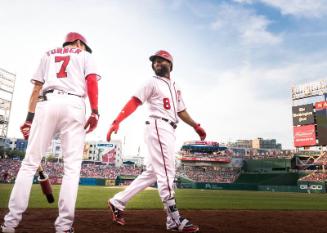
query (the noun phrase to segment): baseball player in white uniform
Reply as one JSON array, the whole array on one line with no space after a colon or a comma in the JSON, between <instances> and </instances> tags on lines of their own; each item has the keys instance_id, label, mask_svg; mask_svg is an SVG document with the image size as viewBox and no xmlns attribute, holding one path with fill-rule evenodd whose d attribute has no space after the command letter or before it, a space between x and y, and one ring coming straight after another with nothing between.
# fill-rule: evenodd
<instances>
[{"instance_id":1,"label":"baseball player in white uniform","mask_svg":"<svg viewBox=\"0 0 327 233\"><path fill-rule=\"evenodd\" d=\"M164 205L167 215L167 220L166 224L167 230L183 232L195 232L199 231L199 227L193 224L185 218L181 217L176 206L175 195L173 185L175 174L175 156L174 152L175 144L175 131L179 118L194 128L199 135L202 141L206 138L206 134L202 127L191 118L186 109L182 96L181 91L170 76L173 66L173 57L166 51L160 50L149 58L152 63L152 67L156 75L152 78L141 88L136 93L126 105L111 125L107 135L107 140L110 141L112 132L117 133L120 122L136 110L137 107L147 101L149 105L150 116L146 122L145 137L145 141L148 147L149 156L146 161L146 170L140 175L123 191L118 193L107 202L112 212L113 221L120 225L125 225L125 221L123 212L128 201L139 192L157 182L159 194Z\"/></svg>"},{"instance_id":2,"label":"baseball player in white uniform","mask_svg":"<svg viewBox=\"0 0 327 233\"><path fill-rule=\"evenodd\" d=\"M23 212L27 209L33 178L44 154L49 146L54 135L58 134L60 135L64 164L64 173L58 201L59 215L55 222L56 233L73 232L73 224L83 151L85 134L95 129L98 121L98 86L97 82L100 77L94 63L91 53L92 51L88 45L86 39L78 33L72 32L67 34L63 47L53 49L45 53L41 60L40 64L32 79L34 86L29 103L28 114L25 123L21 126L21 130L25 139L29 139L25 157L22 163L16 179L15 184L11 193L8 206L10 211L4 218L4 223L1 227L3 232L14 232L22 218ZM85 122L85 97L88 96L90 103L92 112L90 117Z\"/></svg>"}]
</instances>

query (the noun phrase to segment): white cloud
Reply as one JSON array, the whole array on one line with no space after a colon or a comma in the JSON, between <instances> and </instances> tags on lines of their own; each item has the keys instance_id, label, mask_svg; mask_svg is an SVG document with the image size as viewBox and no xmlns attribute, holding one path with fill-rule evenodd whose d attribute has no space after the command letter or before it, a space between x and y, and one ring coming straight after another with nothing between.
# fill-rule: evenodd
<instances>
[{"instance_id":1,"label":"white cloud","mask_svg":"<svg viewBox=\"0 0 327 233\"><path fill-rule=\"evenodd\" d=\"M215 21L211 23L211 29L218 31L222 33L229 33L232 38L233 35L240 38L242 43L249 45L274 45L279 43L283 40L281 37L270 32L269 32L267 28L271 22L263 15L258 15L253 11L234 5L223 4L218 7Z\"/></svg>"},{"instance_id":2,"label":"white cloud","mask_svg":"<svg viewBox=\"0 0 327 233\"><path fill-rule=\"evenodd\" d=\"M240 139L251 139L257 137L270 138L274 138L283 145L284 148L293 148L292 121L291 109L292 105L291 94L291 86L318 80L326 79L325 71L327 68L327 63L320 56L314 55L307 55L305 59L299 55L298 59L294 59L277 66L268 65L264 67L257 64L258 63L248 61L232 68L221 68L203 69L199 68L187 78L194 80L205 77L202 83L194 82L182 83L186 102L190 106L189 110L194 119L199 121L207 131L208 140L215 140L221 142ZM179 144L186 140L194 138L192 130L180 123L178 141ZM210 85L204 84L210 82Z\"/></svg>"},{"instance_id":3,"label":"white cloud","mask_svg":"<svg viewBox=\"0 0 327 233\"><path fill-rule=\"evenodd\" d=\"M196 120L200 121L203 127L207 130L208 140L215 140L221 142L234 141L238 139L252 139L257 137L270 138L275 138L287 148L292 147L291 114L291 102L290 98L285 98L279 99L273 98L267 99L257 97L258 89L262 87L265 72L270 73L269 69L265 70L258 70L254 68L250 70L234 68L236 70L216 71L212 71L211 76L208 72L206 76L218 81L209 87L204 91L199 92L199 86L190 84L185 86L186 94L185 98L188 103L192 103L192 107L189 110ZM179 133L183 135L177 140L191 139L192 131L182 125ZM191 135L188 139L185 135ZM198 93L196 96L191 93Z\"/></svg>"},{"instance_id":4,"label":"white cloud","mask_svg":"<svg viewBox=\"0 0 327 233\"><path fill-rule=\"evenodd\" d=\"M281 42L281 37L275 35L267 31L267 27L269 24L269 22L265 17L261 16L252 16L248 18L249 22L245 26L241 32L241 35L244 40L246 44L277 44Z\"/></svg>"},{"instance_id":5,"label":"white cloud","mask_svg":"<svg viewBox=\"0 0 327 233\"><path fill-rule=\"evenodd\" d=\"M326 15L327 15L327 1L325 0L234 0L234 2L242 3L247 4L251 4L255 2L261 2L274 7L280 10L283 15L290 15L300 17L313 18L320 17Z\"/></svg>"},{"instance_id":6,"label":"white cloud","mask_svg":"<svg viewBox=\"0 0 327 233\"><path fill-rule=\"evenodd\" d=\"M277 8L280 9L281 13L285 15L290 15L306 17L320 17L327 14L327 1L325 0L261 0L262 2Z\"/></svg>"}]
</instances>

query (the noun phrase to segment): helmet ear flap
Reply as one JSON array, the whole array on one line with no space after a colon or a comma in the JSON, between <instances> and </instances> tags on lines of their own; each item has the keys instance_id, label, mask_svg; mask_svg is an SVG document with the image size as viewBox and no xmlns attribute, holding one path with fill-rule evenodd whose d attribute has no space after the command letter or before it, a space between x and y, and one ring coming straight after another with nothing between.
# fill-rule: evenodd
<instances>
[{"instance_id":1,"label":"helmet ear flap","mask_svg":"<svg viewBox=\"0 0 327 233\"><path fill-rule=\"evenodd\" d=\"M170 63L170 73L172 71L173 67L173 66L172 62L168 62Z\"/></svg>"}]
</instances>

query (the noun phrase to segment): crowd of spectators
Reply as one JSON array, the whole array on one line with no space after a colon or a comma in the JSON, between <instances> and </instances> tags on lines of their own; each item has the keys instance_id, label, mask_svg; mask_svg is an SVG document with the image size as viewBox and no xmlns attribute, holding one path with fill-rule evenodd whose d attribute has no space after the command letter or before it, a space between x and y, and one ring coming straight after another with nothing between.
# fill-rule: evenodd
<instances>
[{"instance_id":1,"label":"crowd of spectators","mask_svg":"<svg viewBox=\"0 0 327 233\"><path fill-rule=\"evenodd\" d=\"M181 167L177 169L177 175L183 176L197 182L224 183L233 183L237 178L240 173L240 168L230 167L209 167ZM142 173L142 168L138 167L131 166L127 166L115 167L104 164L95 164L89 163L87 164L82 164L81 173L81 177L115 179L119 176L137 176ZM13 182L18 172L20 165L21 161L8 159L0 159L0 174L1 182L9 183ZM63 163L53 162L42 162L42 166L45 171L51 179L61 179L64 173Z\"/></svg>"},{"instance_id":2,"label":"crowd of spectators","mask_svg":"<svg viewBox=\"0 0 327 233\"><path fill-rule=\"evenodd\" d=\"M96 164L83 164L81 170L81 177L105 178L108 179L116 179L116 177L120 175L129 176L137 176L142 173L142 169L138 167L130 166L123 166L119 167L109 166L105 164L100 165Z\"/></svg>"},{"instance_id":3,"label":"crowd of spectators","mask_svg":"<svg viewBox=\"0 0 327 233\"><path fill-rule=\"evenodd\" d=\"M231 151L227 150L226 151L222 151L210 153L205 153L195 152L191 153L187 151L180 151L179 154L180 156L185 157L190 157L205 158L209 158L226 157L231 158L233 154Z\"/></svg>"},{"instance_id":4,"label":"crowd of spectators","mask_svg":"<svg viewBox=\"0 0 327 233\"><path fill-rule=\"evenodd\" d=\"M290 150L284 150L266 149L248 149L244 155L243 158L246 159L254 159L256 160L261 159L290 159L293 157L294 153Z\"/></svg>"},{"instance_id":5,"label":"crowd of spectators","mask_svg":"<svg viewBox=\"0 0 327 233\"><path fill-rule=\"evenodd\" d=\"M315 171L317 172L314 172L306 176L301 178L301 179L298 180L302 181L317 181L322 182L327 181L327 173L323 172Z\"/></svg>"},{"instance_id":6,"label":"crowd of spectators","mask_svg":"<svg viewBox=\"0 0 327 233\"><path fill-rule=\"evenodd\" d=\"M87 164L82 164L81 171L81 177L96 178L116 179L116 177L121 175L128 176L137 176L142 173L142 168L128 165L119 167L110 166L105 164L95 164L89 163ZM21 163L22 162L18 160L4 159L0 159L0 181L5 183L9 183L13 182L18 172ZM63 163L57 162L41 162L42 166L45 172L51 179L56 178L62 178L64 174L64 168Z\"/></svg>"},{"instance_id":7,"label":"crowd of spectators","mask_svg":"<svg viewBox=\"0 0 327 233\"><path fill-rule=\"evenodd\" d=\"M211 153L197 152L190 152L186 150L182 150L178 152L181 157L198 157L202 158L204 157L211 158L224 157L233 158L254 159L256 160L261 159L289 159L293 157L294 156L294 152L290 150L265 149L243 148L228 148L225 150L219 151Z\"/></svg>"},{"instance_id":8,"label":"crowd of spectators","mask_svg":"<svg viewBox=\"0 0 327 233\"><path fill-rule=\"evenodd\" d=\"M190 179L193 181L197 182L218 183L233 183L239 177L241 170L240 168L232 167L218 167L220 166L215 167L207 166L203 167L203 166L199 167L195 166L182 166L177 169L177 176L179 176Z\"/></svg>"},{"instance_id":9,"label":"crowd of spectators","mask_svg":"<svg viewBox=\"0 0 327 233\"><path fill-rule=\"evenodd\" d=\"M0 159L0 181L4 183L11 183L14 181L19 169L20 165L21 162L16 160L8 159Z\"/></svg>"},{"instance_id":10,"label":"crowd of spectators","mask_svg":"<svg viewBox=\"0 0 327 233\"><path fill-rule=\"evenodd\" d=\"M327 152L324 152L313 162L317 165L325 165L323 166L327 165Z\"/></svg>"}]
</instances>

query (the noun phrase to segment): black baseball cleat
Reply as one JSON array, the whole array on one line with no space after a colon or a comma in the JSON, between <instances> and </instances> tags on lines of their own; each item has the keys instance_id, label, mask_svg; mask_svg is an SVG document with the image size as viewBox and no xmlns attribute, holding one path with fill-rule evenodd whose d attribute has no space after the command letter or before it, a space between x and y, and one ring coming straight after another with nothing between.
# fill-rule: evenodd
<instances>
[{"instance_id":1,"label":"black baseball cleat","mask_svg":"<svg viewBox=\"0 0 327 233\"><path fill-rule=\"evenodd\" d=\"M117 208L109 201L108 203L108 207L109 207L112 213L112 218L113 222L123 226L126 223L123 214L124 216L124 211L122 211Z\"/></svg>"}]
</instances>

